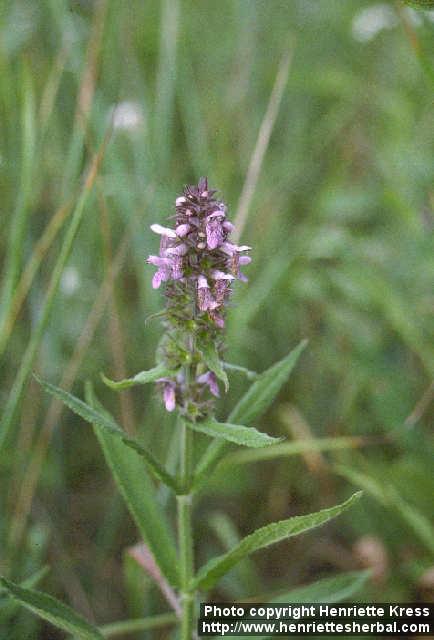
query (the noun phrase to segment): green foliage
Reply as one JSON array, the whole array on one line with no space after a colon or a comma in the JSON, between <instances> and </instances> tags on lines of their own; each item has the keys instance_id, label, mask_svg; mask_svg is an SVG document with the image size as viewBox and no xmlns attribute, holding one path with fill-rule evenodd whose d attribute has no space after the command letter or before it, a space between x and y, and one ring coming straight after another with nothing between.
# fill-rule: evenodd
<instances>
[{"instance_id":1,"label":"green foliage","mask_svg":"<svg viewBox=\"0 0 434 640\"><path fill-rule=\"evenodd\" d=\"M187 421L187 425L192 429L199 432L204 433L210 436L248 447L257 448L268 446L279 442L279 438L272 437L253 428L230 423L222 423L211 420L207 420L199 422L193 423Z\"/></svg>"},{"instance_id":2,"label":"green foliage","mask_svg":"<svg viewBox=\"0 0 434 640\"><path fill-rule=\"evenodd\" d=\"M36 590L24 588L4 578L0 578L0 582L12 597L19 601L21 605L55 626L74 635L82 640L102 640L103 636L100 632L83 618L70 608L51 596Z\"/></svg>"},{"instance_id":3,"label":"green foliage","mask_svg":"<svg viewBox=\"0 0 434 640\"><path fill-rule=\"evenodd\" d=\"M334 451L347 449L351 449L357 446L358 440L354 438L344 437L339 438L306 439L295 442L285 442L271 445L265 449L257 451L238 451L227 455L221 463L225 465L237 465L251 463L266 460L271 460L276 458L293 456L305 453L324 451Z\"/></svg>"},{"instance_id":4,"label":"green foliage","mask_svg":"<svg viewBox=\"0 0 434 640\"><path fill-rule=\"evenodd\" d=\"M15 600L12 600L8 597L6 588L0 586L0 623L4 623L14 615L19 607L19 603ZM32 588L38 585L44 578L49 573L49 566L44 566L20 583L19 587Z\"/></svg>"},{"instance_id":5,"label":"green foliage","mask_svg":"<svg viewBox=\"0 0 434 640\"><path fill-rule=\"evenodd\" d=\"M275 543L300 534L323 524L340 514L351 506L361 497L362 493L358 492L342 504L311 514L303 516L296 516L283 521L272 523L261 528L246 537L234 548L227 553L211 560L199 570L193 582L194 586L200 589L209 589L224 575L241 560L256 551Z\"/></svg>"},{"instance_id":6,"label":"green foliage","mask_svg":"<svg viewBox=\"0 0 434 640\"><path fill-rule=\"evenodd\" d=\"M171 534L170 526L161 507L156 498L155 488L149 478L139 457L128 446L99 424L94 422L94 429L104 454L105 458L119 490L139 530L149 547L164 576L174 585L178 585L178 564L176 550ZM99 405L90 387L87 388L87 398L90 404L99 407L106 417L110 418L107 412Z\"/></svg>"},{"instance_id":7,"label":"green foliage","mask_svg":"<svg viewBox=\"0 0 434 640\"><path fill-rule=\"evenodd\" d=\"M301 353L307 344L304 340L284 358L259 375L246 392L240 399L228 417L230 423L244 422L248 423L262 414L270 407L277 394L289 377ZM211 443L197 466L196 485L201 483L218 463L226 448L226 442L222 440L217 440Z\"/></svg>"},{"instance_id":8,"label":"green foliage","mask_svg":"<svg viewBox=\"0 0 434 640\"><path fill-rule=\"evenodd\" d=\"M434 556L434 528L428 518L423 514L406 502L391 485L379 483L377 479L357 470L342 466L337 466L337 472L341 474L351 482L364 490L385 506L396 510L413 532L417 536L430 552Z\"/></svg>"},{"instance_id":9,"label":"green foliage","mask_svg":"<svg viewBox=\"0 0 434 640\"><path fill-rule=\"evenodd\" d=\"M130 378L119 381L112 381L103 374L101 374L101 378L106 385L112 389L117 390L123 390L136 385L146 384L154 382L160 378L173 375L173 372L167 369L164 365L160 364L152 369L147 371L143 371Z\"/></svg>"},{"instance_id":10,"label":"green foliage","mask_svg":"<svg viewBox=\"0 0 434 640\"><path fill-rule=\"evenodd\" d=\"M306 346L308 341L304 340L284 358L272 366L259 376L252 384L247 392L239 401L230 414L230 420L236 422L250 423L263 414L269 408L291 373L297 362L299 357Z\"/></svg>"},{"instance_id":11,"label":"green foliage","mask_svg":"<svg viewBox=\"0 0 434 640\"><path fill-rule=\"evenodd\" d=\"M199 348L207 365L212 372L214 372L218 379L224 383L225 391L227 391L229 387L228 377L224 369L223 364L220 359L215 347L212 343L208 343L204 345L199 344Z\"/></svg>"},{"instance_id":12,"label":"green foliage","mask_svg":"<svg viewBox=\"0 0 434 640\"><path fill-rule=\"evenodd\" d=\"M405 3L415 8L428 10L433 9L434 9L434 0L404 0Z\"/></svg>"},{"instance_id":13,"label":"green foliage","mask_svg":"<svg viewBox=\"0 0 434 640\"><path fill-rule=\"evenodd\" d=\"M42 380L35 375L35 377L42 386L51 394L60 400L73 411L87 422L98 426L102 429L121 440L124 444L132 449L141 456L148 467L155 477L174 489L177 488L176 481L166 472L164 468L155 458L151 452L146 449L138 442L126 434L116 423L112 418L105 413L100 413L82 401L71 394L47 382Z\"/></svg>"}]
</instances>

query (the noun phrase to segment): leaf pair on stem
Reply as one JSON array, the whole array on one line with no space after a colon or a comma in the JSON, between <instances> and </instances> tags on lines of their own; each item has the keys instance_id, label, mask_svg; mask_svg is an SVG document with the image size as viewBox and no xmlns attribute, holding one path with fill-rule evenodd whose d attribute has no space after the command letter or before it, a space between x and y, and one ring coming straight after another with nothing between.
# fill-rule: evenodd
<instances>
[{"instance_id":1,"label":"leaf pair on stem","mask_svg":"<svg viewBox=\"0 0 434 640\"><path fill-rule=\"evenodd\" d=\"M97 400L89 384L86 389L86 402L41 379L37 379L47 391L92 425L114 479L139 530L167 581L175 588L180 588L180 571L176 546L165 514L155 496L155 490L147 471L178 495L182 490L178 479L171 475L145 446L125 433ZM192 486L196 489L218 464L230 443L256 448L274 444L280 440L238 422L249 424L266 411L289 376L306 344L302 342L290 354L258 376L230 414L228 422L220 423L211 419L186 423L188 427L215 438L194 469ZM247 536L226 553L207 562L192 578L188 586L191 592L210 589L239 562L254 552L275 543L322 525L353 505L361 497L359 492L341 504L312 514L298 516L266 525ZM102 633L64 605L50 596L15 584L3 579L3 587L25 607L61 628L86 640L102 639ZM114 382L104 378L107 385L118 390L155 381L167 373L160 364L153 369L140 373L130 379ZM227 375L219 361L214 361L212 354L207 354L207 365L221 378Z\"/></svg>"}]
</instances>

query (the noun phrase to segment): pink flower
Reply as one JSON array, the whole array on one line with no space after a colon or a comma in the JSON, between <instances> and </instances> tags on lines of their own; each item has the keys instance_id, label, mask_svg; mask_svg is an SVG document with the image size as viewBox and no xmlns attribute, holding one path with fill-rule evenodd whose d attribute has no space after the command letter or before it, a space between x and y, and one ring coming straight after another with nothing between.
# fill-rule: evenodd
<instances>
[{"instance_id":1,"label":"pink flower","mask_svg":"<svg viewBox=\"0 0 434 640\"><path fill-rule=\"evenodd\" d=\"M207 247L211 250L215 249L221 245L224 240L225 232L222 226L221 212L216 212L219 218L213 218L214 213L209 216L206 222L206 229Z\"/></svg>"},{"instance_id":2,"label":"pink flower","mask_svg":"<svg viewBox=\"0 0 434 640\"><path fill-rule=\"evenodd\" d=\"M197 286L198 300L198 306L201 311L205 311L212 310L218 307L218 303L214 299L211 294L209 285L207 279L203 275L199 275Z\"/></svg>"},{"instance_id":3,"label":"pink flower","mask_svg":"<svg viewBox=\"0 0 434 640\"><path fill-rule=\"evenodd\" d=\"M162 226L158 224L152 224L150 228L154 233L165 236L169 238L176 238L176 233L172 229L165 227Z\"/></svg>"},{"instance_id":4,"label":"pink flower","mask_svg":"<svg viewBox=\"0 0 434 640\"><path fill-rule=\"evenodd\" d=\"M157 383L163 383L163 398L167 412L171 412L175 410L176 404L176 383L168 378L162 378L158 380L157 379Z\"/></svg>"},{"instance_id":5,"label":"pink flower","mask_svg":"<svg viewBox=\"0 0 434 640\"><path fill-rule=\"evenodd\" d=\"M187 235L191 228L192 227L188 224L181 224L176 227L176 235L179 237L183 237Z\"/></svg>"},{"instance_id":6,"label":"pink flower","mask_svg":"<svg viewBox=\"0 0 434 640\"><path fill-rule=\"evenodd\" d=\"M219 389L216 376L213 372L208 371L208 372L197 377L197 382L207 385L210 391L215 397L219 397L220 395Z\"/></svg>"}]
</instances>

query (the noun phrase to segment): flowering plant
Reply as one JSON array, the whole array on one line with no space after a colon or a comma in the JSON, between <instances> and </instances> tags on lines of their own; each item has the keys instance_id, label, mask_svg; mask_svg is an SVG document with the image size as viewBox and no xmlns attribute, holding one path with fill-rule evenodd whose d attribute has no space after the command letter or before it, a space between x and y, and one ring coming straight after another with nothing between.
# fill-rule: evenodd
<instances>
[{"instance_id":1,"label":"flowering plant","mask_svg":"<svg viewBox=\"0 0 434 640\"><path fill-rule=\"evenodd\" d=\"M194 559L195 532L193 515L193 497L225 454L228 447L234 444L254 448L277 446L280 439L257 430L251 425L267 410L286 381L305 345L305 341L260 375L235 365L228 365L223 359L225 318L228 300L235 280L247 281L240 268L248 264L250 247L236 245L229 240L234 225L227 219L227 209L208 185L207 179L202 178L196 186L190 186L175 200L174 228L153 224L150 229L160 236L159 254L148 256L147 262L157 268L152 281L154 289L164 288L166 303L162 315L165 332L157 349L155 366L130 378L115 382L103 377L109 387L120 390L139 384L156 383L167 411L177 413L176 427L179 437L178 473L173 474L138 440L127 435L97 400L91 387L87 388L86 403L48 382L39 381L47 390L93 426L115 480L145 543L135 549L134 555L158 584L174 612L164 623L179 621L181 640L195 638L194 619L199 595L203 598L232 567L255 551L323 524L353 504L360 494L355 494L344 503L312 514L297 516L264 526L249 535L224 554L212 559L196 571ZM44 593L21 587L3 578L3 586L25 606L56 625L81 638L102 640L102 633L72 610ZM245 395L238 399L226 422L218 422L214 415L214 404L221 391L220 384L227 390L229 385L227 371L232 368L242 371L253 381ZM148 474L167 486L176 495L178 546L174 542L171 529ZM201 457L196 456L193 446L194 431L211 437L212 441ZM349 576L343 584L349 589L354 576ZM149 628L155 621L144 621L144 628ZM321 587L329 591L331 582ZM314 584L314 593L318 593L318 584Z\"/></svg>"},{"instance_id":2,"label":"flowering plant","mask_svg":"<svg viewBox=\"0 0 434 640\"><path fill-rule=\"evenodd\" d=\"M251 259L246 253L251 247L232 244L229 240L233 225L226 217L226 205L215 198L215 191L208 188L207 178L202 178L197 186L186 187L182 196L176 199L175 229L153 224L150 229L161 236L159 255L150 255L147 262L158 267L152 282L154 289L165 283L166 304L164 324L166 331L161 347L161 360L167 369L173 371L173 375L160 378L157 382L162 386L165 405L168 411L173 411L177 405L181 414L194 419L212 412L213 402L205 399L207 390L215 397L219 396L218 377L227 385L227 378L219 363L222 347L225 308L234 279L247 280L239 267L249 264Z\"/></svg>"}]
</instances>

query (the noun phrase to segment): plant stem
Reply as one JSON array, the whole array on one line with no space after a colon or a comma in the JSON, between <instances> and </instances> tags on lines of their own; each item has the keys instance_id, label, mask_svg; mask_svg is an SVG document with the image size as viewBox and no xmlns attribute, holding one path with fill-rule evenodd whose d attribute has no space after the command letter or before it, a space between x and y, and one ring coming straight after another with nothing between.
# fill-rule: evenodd
<instances>
[{"instance_id":1,"label":"plant stem","mask_svg":"<svg viewBox=\"0 0 434 640\"><path fill-rule=\"evenodd\" d=\"M182 420L181 431L180 454L180 483L183 493L177 496L178 518L178 533L180 560L181 602L182 606L181 629L181 640L191 640L193 631L194 611L195 593L189 588L194 573L193 548L192 521L192 503L191 480L193 463L192 441L193 433Z\"/></svg>"}]
</instances>

